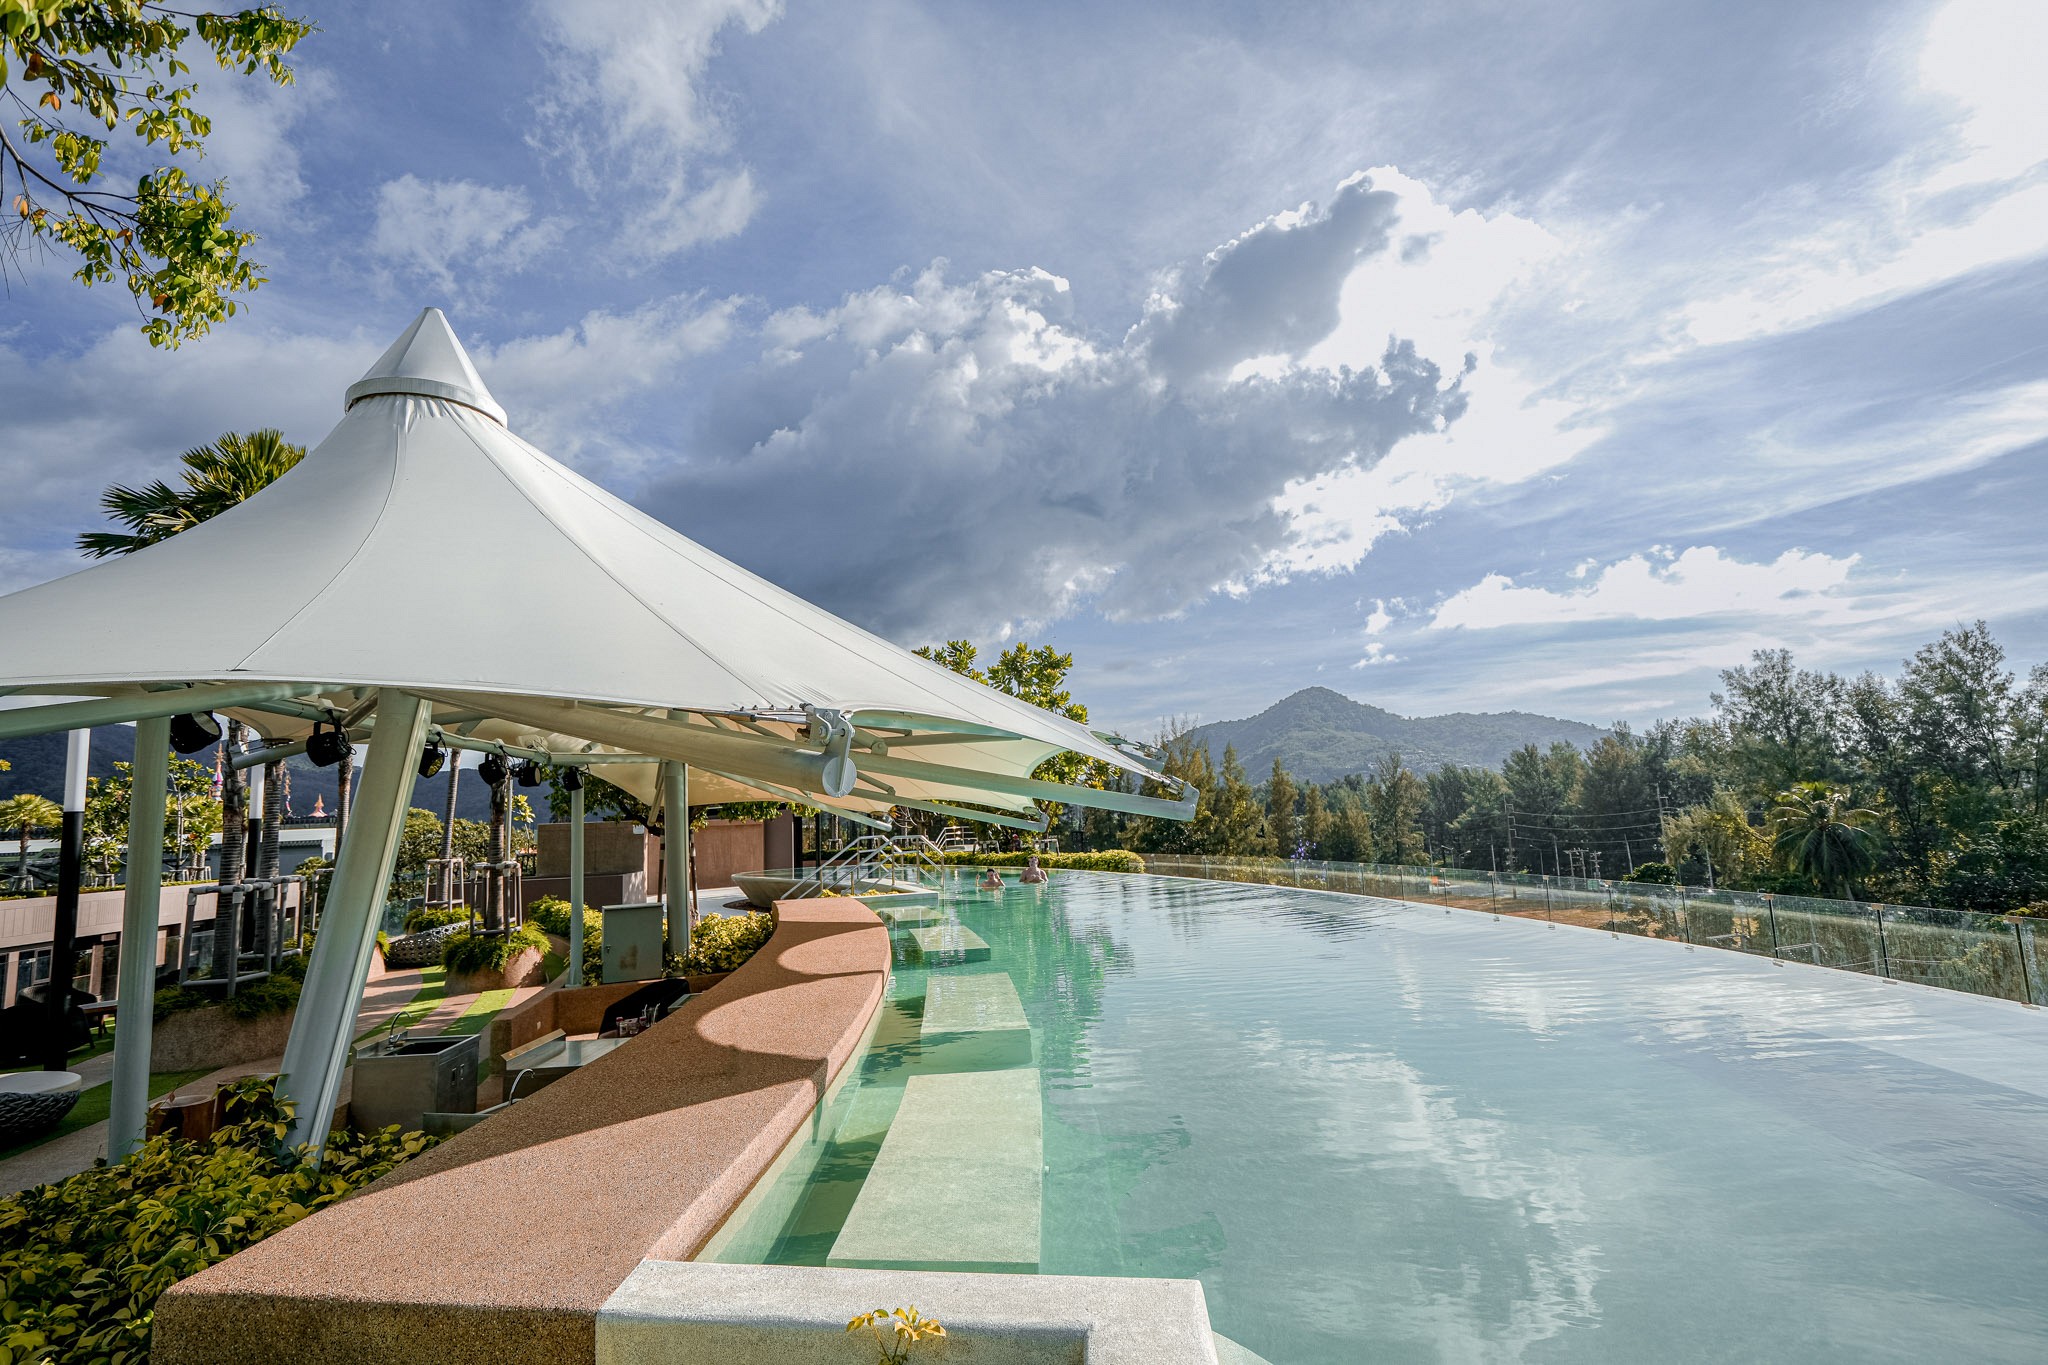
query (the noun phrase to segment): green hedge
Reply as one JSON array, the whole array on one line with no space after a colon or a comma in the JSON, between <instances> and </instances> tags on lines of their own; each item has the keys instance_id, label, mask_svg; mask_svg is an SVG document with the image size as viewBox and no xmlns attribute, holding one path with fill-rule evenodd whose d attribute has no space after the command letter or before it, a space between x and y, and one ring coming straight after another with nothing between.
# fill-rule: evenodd
<instances>
[{"instance_id":1,"label":"green hedge","mask_svg":"<svg viewBox=\"0 0 2048 1365\"><path fill-rule=\"evenodd\" d=\"M526 948L533 948L545 953L550 945L538 924L526 923L504 935L487 935L464 932L452 935L443 943L442 964L451 975L502 971L517 953Z\"/></svg>"},{"instance_id":2,"label":"green hedge","mask_svg":"<svg viewBox=\"0 0 2048 1365\"><path fill-rule=\"evenodd\" d=\"M1037 854L1041 867L1049 869L1067 869L1135 873L1143 873L1145 868L1142 858L1128 850L1107 850L1094 852L1044 853ZM1016 867L1025 865L1032 854L1025 852L985 854L966 851L952 851L943 856L947 863L960 865Z\"/></svg>"},{"instance_id":3,"label":"green hedge","mask_svg":"<svg viewBox=\"0 0 2048 1365\"><path fill-rule=\"evenodd\" d=\"M411 934L427 929L467 920L470 914L466 908L458 906L453 907L439 906L433 907L421 906L415 908L406 915L401 932Z\"/></svg>"},{"instance_id":4,"label":"green hedge","mask_svg":"<svg viewBox=\"0 0 2048 1365\"><path fill-rule=\"evenodd\" d=\"M306 934L300 941L300 953L282 958L276 971L255 984L238 988L234 995L224 998L204 990L173 986L159 990L154 997L153 1018L160 1022L175 1012L222 1004L234 1018L246 1020L289 1011L299 1002L314 935Z\"/></svg>"},{"instance_id":5,"label":"green hedge","mask_svg":"<svg viewBox=\"0 0 2048 1365\"><path fill-rule=\"evenodd\" d=\"M696 975L731 971L744 964L773 933L773 917L763 911L729 916L707 912L692 931L689 952L680 965L685 974Z\"/></svg>"},{"instance_id":6,"label":"green hedge","mask_svg":"<svg viewBox=\"0 0 2048 1365\"><path fill-rule=\"evenodd\" d=\"M230 1084L225 1126L201 1143L159 1135L116 1166L101 1164L67 1179L0 1200L0 1360L84 1362L88 1365L137 1365L147 1361L155 1301L172 1284L247 1247L369 1183L438 1141L421 1133L334 1134L318 1169L281 1145L291 1112L273 1096L269 1078L250 1078Z\"/></svg>"},{"instance_id":7,"label":"green hedge","mask_svg":"<svg viewBox=\"0 0 2048 1365\"><path fill-rule=\"evenodd\" d=\"M597 984L601 977L601 934L602 918L599 909L585 904L582 915L584 944L583 955L583 984ZM549 934L565 939L569 937L569 902L563 898L543 897L532 902L527 911L528 922L537 925Z\"/></svg>"}]
</instances>

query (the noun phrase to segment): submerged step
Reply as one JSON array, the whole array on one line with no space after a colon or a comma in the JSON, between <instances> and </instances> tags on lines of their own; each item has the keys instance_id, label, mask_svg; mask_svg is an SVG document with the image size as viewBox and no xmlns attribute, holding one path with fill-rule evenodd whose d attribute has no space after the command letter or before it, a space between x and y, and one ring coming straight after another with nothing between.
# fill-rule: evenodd
<instances>
[{"instance_id":1,"label":"submerged step","mask_svg":"<svg viewBox=\"0 0 2048 1365\"><path fill-rule=\"evenodd\" d=\"M1030 1065L1031 1059L1031 1027L1011 976L997 971L934 977L928 985L921 1030L920 1063L927 1070L986 1070Z\"/></svg>"},{"instance_id":2,"label":"submerged step","mask_svg":"<svg viewBox=\"0 0 2048 1365\"><path fill-rule=\"evenodd\" d=\"M872 905L878 915L893 927L903 928L944 923L947 919L946 913L934 904L928 903L905 904L901 903L884 903Z\"/></svg>"},{"instance_id":3,"label":"submerged step","mask_svg":"<svg viewBox=\"0 0 2048 1365\"><path fill-rule=\"evenodd\" d=\"M987 960L991 957L991 949L987 942L969 928L956 924L943 924L911 929L908 936L907 956L928 966L939 966Z\"/></svg>"},{"instance_id":4,"label":"submerged step","mask_svg":"<svg viewBox=\"0 0 2048 1365\"><path fill-rule=\"evenodd\" d=\"M914 1076L909 1080L892 1126L827 1259L830 1266L1036 1272L1039 1263L1043 1164L1043 1139L1038 1071L1021 1069Z\"/></svg>"}]
</instances>

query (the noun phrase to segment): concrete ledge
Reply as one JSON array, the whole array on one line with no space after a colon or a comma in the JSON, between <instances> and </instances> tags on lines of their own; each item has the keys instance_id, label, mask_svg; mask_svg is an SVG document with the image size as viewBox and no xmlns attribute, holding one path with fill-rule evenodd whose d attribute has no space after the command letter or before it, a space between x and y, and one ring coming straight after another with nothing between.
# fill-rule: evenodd
<instances>
[{"instance_id":1,"label":"concrete ledge","mask_svg":"<svg viewBox=\"0 0 2048 1365\"><path fill-rule=\"evenodd\" d=\"M851 900L828 898L783 904L776 934L745 966L645 1034L412 1161L362 1192L171 1288L157 1306L151 1358L161 1365L271 1361L519 1365L593 1360L597 1311L644 1258L691 1256L705 1243L796 1132L853 1053L883 996L889 968L888 933L870 911ZM504 1225L509 1199L524 1222Z\"/></svg>"},{"instance_id":2,"label":"concrete ledge","mask_svg":"<svg viewBox=\"0 0 2048 1365\"><path fill-rule=\"evenodd\" d=\"M943 1323L949 1334L935 1358L957 1365L1213 1365L1219 1362L1199 1281L1100 1277L966 1274L934 1271L888 1271L647 1261L633 1272L598 1313L597 1361L607 1365L873 1365L873 1339L846 1334L847 1321L878 1306L912 1305Z\"/></svg>"}]
</instances>

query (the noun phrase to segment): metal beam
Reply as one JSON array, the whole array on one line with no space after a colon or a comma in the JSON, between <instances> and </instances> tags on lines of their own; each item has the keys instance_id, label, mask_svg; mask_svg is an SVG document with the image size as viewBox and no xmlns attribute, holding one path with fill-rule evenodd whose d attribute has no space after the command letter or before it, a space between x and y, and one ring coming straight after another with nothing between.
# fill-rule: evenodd
<instances>
[{"instance_id":1,"label":"metal beam","mask_svg":"<svg viewBox=\"0 0 2048 1365\"><path fill-rule=\"evenodd\" d=\"M144 1142L147 1115L160 897L162 885L169 719L154 716L136 722L131 779L122 934L118 974L115 1051L109 1099L107 1158L118 1164Z\"/></svg>"},{"instance_id":2,"label":"metal beam","mask_svg":"<svg viewBox=\"0 0 2048 1365\"><path fill-rule=\"evenodd\" d=\"M923 763L911 759L869 754L862 758L861 768L868 773L942 785L1118 811L1157 818L1192 820L1201 793L1184 785L1184 795L1177 800L1055 783L1024 777Z\"/></svg>"},{"instance_id":3,"label":"metal beam","mask_svg":"<svg viewBox=\"0 0 2048 1365\"><path fill-rule=\"evenodd\" d=\"M285 1052L277 1092L295 1107L287 1145L312 1144L316 1160L326 1138L397 850L398 838L412 790L417 758L427 727L427 706L419 696L388 689L379 698L379 723L372 739L360 789L355 794L348 838L343 841Z\"/></svg>"},{"instance_id":4,"label":"metal beam","mask_svg":"<svg viewBox=\"0 0 2048 1365\"><path fill-rule=\"evenodd\" d=\"M323 684L269 682L238 684L210 684L177 689L0 711L0 740L64 730L77 729L242 706L322 690Z\"/></svg>"},{"instance_id":5,"label":"metal beam","mask_svg":"<svg viewBox=\"0 0 2048 1365\"><path fill-rule=\"evenodd\" d=\"M585 816L583 791L580 785L569 791L569 883L568 960L566 989L576 989L583 984L583 957L584 945L583 910L585 891Z\"/></svg>"},{"instance_id":6,"label":"metal beam","mask_svg":"<svg viewBox=\"0 0 2048 1365\"><path fill-rule=\"evenodd\" d=\"M691 931L695 928L695 916L690 894L689 856L690 840L688 793L689 768L685 763L666 763L660 771L660 786L663 811L663 883L669 951L679 956L688 954Z\"/></svg>"},{"instance_id":7,"label":"metal beam","mask_svg":"<svg viewBox=\"0 0 2048 1365\"><path fill-rule=\"evenodd\" d=\"M755 779L709 769L705 769L706 774L747 786L797 805L811 806L840 818L883 832L890 832L895 828L891 822L834 805L833 801L840 798L826 798L813 793L793 790Z\"/></svg>"},{"instance_id":8,"label":"metal beam","mask_svg":"<svg viewBox=\"0 0 2048 1365\"><path fill-rule=\"evenodd\" d=\"M1041 833L1048 827L1049 819L1042 810L1035 821L1022 817L944 803L913 800L897 797L890 797L894 805L976 822Z\"/></svg>"},{"instance_id":9,"label":"metal beam","mask_svg":"<svg viewBox=\"0 0 2048 1365\"><path fill-rule=\"evenodd\" d=\"M450 705L485 708L514 723L676 761L744 775L740 780L752 782L755 778L799 789L818 789L837 796L824 781L827 755L752 737L591 706L560 707L537 698L461 693L434 693L432 698Z\"/></svg>"}]
</instances>

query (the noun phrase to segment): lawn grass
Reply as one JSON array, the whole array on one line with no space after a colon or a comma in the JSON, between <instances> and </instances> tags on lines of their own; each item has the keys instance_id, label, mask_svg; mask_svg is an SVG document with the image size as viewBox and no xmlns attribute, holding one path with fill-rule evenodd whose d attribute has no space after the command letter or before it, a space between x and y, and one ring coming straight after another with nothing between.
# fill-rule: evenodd
<instances>
[{"instance_id":1,"label":"lawn grass","mask_svg":"<svg viewBox=\"0 0 2048 1365\"><path fill-rule=\"evenodd\" d=\"M10 1147L0 1148L0 1161L107 1119L110 1107L111 1083L107 1082L84 1090L66 1117L52 1130ZM150 1099L156 1099L208 1074L217 1068L207 1067L194 1070L151 1074L148 1092Z\"/></svg>"},{"instance_id":2,"label":"lawn grass","mask_svg":"<svg viewBox=\"0 0 2048 1365\"><path fill-rule=\"evenodd\" d=\"M363 1032L352 1041L360 1043L378 1034L407 1029L431 1013L445 997L447 988L444 968L438 964L422 969L422 987L396 1016L396 1024L387 1021Z\"/></svg>"},{"instance_id":3,"label":"lawn grass","mask_svg":"<svg viewBox=\"0 0 2048 1365\"><path fill-rule=\"evenodd\" d=\"M481 1032L510 1003L516 992L512 987L483 991L445 1031L450 1034L469 1035Z\"/></svg>"}]
</instances>

